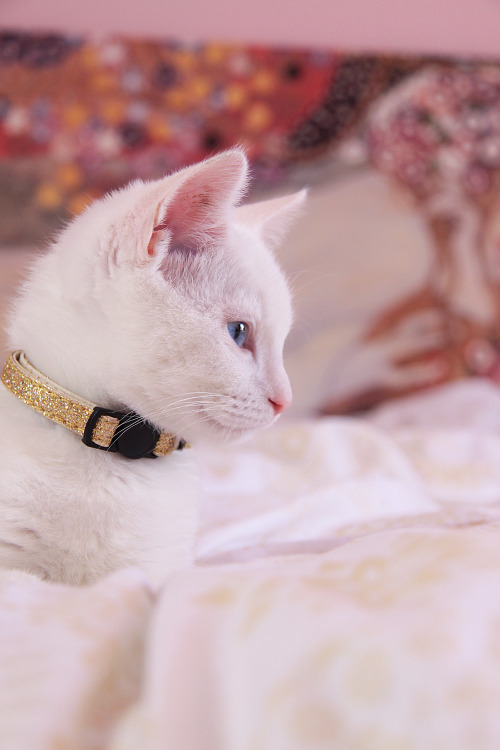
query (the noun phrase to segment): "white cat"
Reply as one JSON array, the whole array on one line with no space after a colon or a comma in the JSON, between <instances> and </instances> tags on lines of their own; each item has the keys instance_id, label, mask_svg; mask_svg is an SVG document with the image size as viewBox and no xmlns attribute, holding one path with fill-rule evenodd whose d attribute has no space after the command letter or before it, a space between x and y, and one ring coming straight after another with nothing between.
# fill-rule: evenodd
<instances>
[{"instance_id":1,"label":"white cat","mask_svg":"<svg viewBox=\"0 0 500 750\"><path fill-rule=\"evenodd\" d=\"M12 349L23 349L31 364L61 387L104 408L130 412L191 443L238 438L252 430L270 425L291 400L290 385L282 364L282 350L292 319L289 289L269 249L281 237L303 201L304 193L236 208L247 183L247 161L242 151L234 149L154 182L137 181L95 203L65 229L48 254L37 260L13 311L9 332ZM176 450L168 456L134 459L84 445L80 436L41 415L0 385L0 566L21 569L51 580L84 584L128 564L142 567L155 582L191 562L196 525L197 473L192 450Z\"/></svg>"}]
</instances>

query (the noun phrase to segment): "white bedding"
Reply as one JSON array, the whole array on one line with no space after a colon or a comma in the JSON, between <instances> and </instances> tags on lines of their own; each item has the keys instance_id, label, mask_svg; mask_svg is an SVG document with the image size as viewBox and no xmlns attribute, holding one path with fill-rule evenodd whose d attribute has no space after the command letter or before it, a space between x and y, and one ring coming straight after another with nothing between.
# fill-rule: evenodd
<instances>
[{"instance_id":1,"label":"white bedding","mask_svg":"<svg viewBox=\"0 0 500 750\"><path fill-rule=\"evenodd\" d=\"M205 487L195 568L171 576L156 594L138 571L125 570L86 590L53 585L16 573L0 573L0 733L2 750L102 748L108 750L383 750L491 750L500 745L500 391L487 381L460 382L384 406L368 418L286 423L257 437L252 443L200 455Z\"/></svg>"}]
</instances>

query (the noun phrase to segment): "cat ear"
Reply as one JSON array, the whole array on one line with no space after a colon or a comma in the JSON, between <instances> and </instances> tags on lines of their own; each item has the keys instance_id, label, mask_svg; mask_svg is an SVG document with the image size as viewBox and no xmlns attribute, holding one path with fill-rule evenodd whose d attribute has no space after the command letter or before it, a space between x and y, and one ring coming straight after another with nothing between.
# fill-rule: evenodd
<instances>
[{"instance_id":1,"label":"cat ear","mask_svg":"<svg viewBox=\"0 0 500 750\"><path fill-rule=\"evenodd\" d=\"M278 246L293 222L301 212L307 195L307 188L294 194L242 206L237 208L236 217L241 223L256 227L265 243L272 248Z\"/></svg>"},{"instance_id":2,"label":"cat ear","mask_svg":"<svg viewBox=\"0 0 500 750\"><path fill-rule=\"evenodd\" d=\"M248 176L248 162L242 150L232 149L221 153L205 161L183 170L160 181L155 192L158 202L157 208L148 246L148 256L155 256L159 241L165 239L165 232L168 232L168 247L190 252L194 252L223 238L228 212L240 199L246 189Z\"/></svg>"}]
</instances>

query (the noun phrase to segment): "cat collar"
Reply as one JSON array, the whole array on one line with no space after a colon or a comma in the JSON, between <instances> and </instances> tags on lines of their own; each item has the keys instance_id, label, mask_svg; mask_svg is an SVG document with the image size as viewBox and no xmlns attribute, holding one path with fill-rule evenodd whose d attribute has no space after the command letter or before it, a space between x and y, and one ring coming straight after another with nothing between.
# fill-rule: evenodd
<instances>
[{"instance_id":1,"label":"cat collar","mask_svg":"<svg viewBox=\"0 0 500 750\"><path fill-rule=\"evenodd\" d=\"M1 377L1 382L17 398L44 416L82 436L83 443L90 447L111 452L117 452L131 460L144 457L151 458L167 455L188 446L185 441L170 433L161 432L134 412L125 413L102 408L87 400L74 394L55 383L36 369L29 361L23 351L15 351L7 359Z\"/></svg>"}]
</instances>

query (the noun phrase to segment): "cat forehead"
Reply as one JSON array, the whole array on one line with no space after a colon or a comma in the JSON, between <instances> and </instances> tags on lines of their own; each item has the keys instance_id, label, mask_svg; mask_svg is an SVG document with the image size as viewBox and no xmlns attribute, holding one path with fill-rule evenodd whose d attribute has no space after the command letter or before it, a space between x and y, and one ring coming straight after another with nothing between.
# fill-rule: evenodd
<instances>
[{"instance_id":1,"label":"cat forehead","mask_svg":"<svg viewBox=\"0 0 500 750\"><path fill-rule=\"evenodd\" d=\"M287 326L291 325L292 315L291 298L286 280L273 255L267 248L256 233L235 223L228 239L228 252L234 258L234 262L240 281L242 292L253 300L254 307L259 309L261 316L269 316L280 315Z\"/></svg>"},{"instance_id":2,"label":"cat forehead","mask_svg":"<svg viewBox=\"0 0 500 750\"><path fill-rule=\"evenodd\" d=\"M232 225L224 244L207 251L203 251L187 259L175 250L167 257L164 273L170 287L175 289L185 298L188 305L192 303L209 313L221 314L229 319L241 319L258 323L267 319L280 320L277 332L286 335L292 320L290 295L286 281L273 256L257 236L249 230Z\"/></svg>"}]
</instances>

